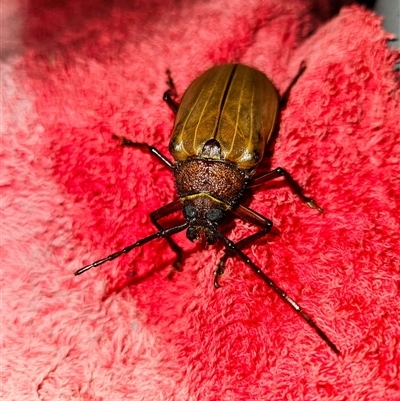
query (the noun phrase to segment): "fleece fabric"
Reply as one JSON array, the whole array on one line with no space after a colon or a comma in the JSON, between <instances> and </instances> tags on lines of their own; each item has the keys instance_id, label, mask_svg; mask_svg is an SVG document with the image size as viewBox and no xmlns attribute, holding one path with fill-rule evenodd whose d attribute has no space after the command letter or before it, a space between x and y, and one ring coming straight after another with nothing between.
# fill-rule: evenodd
<instances>
[{"instance_id":1,"label":"fleece fabric","mask_svg":"<svg viewBox=\"0 0 400 401\"><path fill-rule=\"evenodd\" d=\"M383 31L379 17L359 6L349 6L332 16L332 2L299 0L180 0L117 1L93 0L3 2L4 10L12 10L9 24L5 24L2 61L1 214L1 382L2 401L110 400L215 401L263 400L400 401L400 254L399 250L400 170L400 92L394 66L398 53L387 49L389 34ZM118 135L156 146L166 157L174 116L162 99L169 68L180 97L193 79L213 65L236 61L263 70L282 94L304 62L308 67L290 93L271 158L262 163L260 171L280 166L286 169L325 210L322 214L304 205L281 180L256 188L246 204L273 221L277 231L245 250L246 254L307 311L342 352L336 356L315 332L237 257L229 260L218 291L213 287L213 272L224 248L220 243L209 247L188 241L183 232L173 237L184 250L183 272L167 278L175 257L165 240L159 239L75 278L73 271L156 232L148 214L177 198L173 176L157 159L140 149L123 148L111 136ZM235 242L257 229L244 221L234 220L223 231ZM163 223L170 226L183 220L179 212Z\"/></svg>"}]
</instances>

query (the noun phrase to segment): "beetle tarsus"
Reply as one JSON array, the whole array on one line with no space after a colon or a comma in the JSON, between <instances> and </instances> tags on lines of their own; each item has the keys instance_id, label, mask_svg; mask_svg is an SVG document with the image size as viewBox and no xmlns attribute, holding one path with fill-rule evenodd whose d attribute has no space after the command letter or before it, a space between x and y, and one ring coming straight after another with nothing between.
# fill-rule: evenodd
<instances>
[{"instance_id":1,"label":"beetle tarsus","mask_svg":"<svg viewBox=\"0 0 400 401\"><path fill-rule=\"evenodd\" d=\"M183 271L181 256L182 255L178 255L178 259L173 263L172 267L169 272L167 276L168 280L172 280L175 274L175 273L179 273Z\"/></svg>"},{"instance_id":2,"label":"beetle tarsus","mask_svg":"<svg viewBox=\"0 0 400 401\"><path fill-rule=\"evenodd\" d=\"M142 148L147 147L145 148L150 148L151 146L146 143L138 142L133 141L125 137L116 135L117 134L113 134L112 137L112 139L119 141L121 146L124 147L131 147Z\"/></svg>"},{"instance_id":3,"label":"beetle tarsus","mask_svg":"<svg viewBox=\"0 0 400 401\"><path fill-rule=\"evenodd\" d=\"M172 97L171 90L167 90L163 95L163 99L167 104L173 112L175 114L177 113L179 106L179 105Z\"/></svg>"},{"instance_id":4,"label":"beetle tarsus","mask_svg":"<svg viewBox=\"0 0 400 401\"><path fill-rule=\"evenodd\" d=\"M182 272L183 270L180 254L179 256L179 260L175 261L173 265L173 269L178 272Z\"/></svg>"},{"instance_id":5,"label":"beetle tarsus","mask_svg":"<svg viewBox=\"0 0 400 401\"><path fill-rule=\"evenodd\" d=\"M166 72L167 76L167 80L166 82L168 86L169 89L163 93L163 99L174 113L175 114L177 113L179 106L179 105L173 98L177 97L177 91L169 69L167 69Z\"/></svg>"},{"instance_id":6,"label":"beetle tarsus","mask_svg":"<svg viewBox=\"0 0 400 401\"><path fill-rule=\"evenodd\" d=\"M172 77L171 72L168 68L166 71L167 76L167 80L166 82L169 88L167 92L171 95L169 96L176 97L177 95L177 91Z\"/></svg>"},{"instance_id":7,"label":"beetle tarsus","mask_svg":"<svg viewBox=\"0 0 400 401\"><path fill-rule=\"evenodd\" d=\"M323 213L324 211L324 209L318 205L314 199L308 198L305 203L311 208L316 209L318 212Z\"/></svg>"},{"instance_id":8,"label":"beetle tarsus","mask_svg":"<svg viewBox=\"0 0 400 401\"><path fill-rule=\"evenodd\" d=\"M288 99L291 91L293 87L297 82L305 70L306 69L306 65L304 61L303 60L298 71L296 75L292 80L286 89L281 98L280 103L280 108L281 110L285 108L288 102Z\"/></svg>"},{"instance_id":9,"label":"beetle tarsus","mask_svg":"<svg viewBox=\"0 0 400 401\"><path fill-rule=\"evenodd\" d=\"M220 261L217 268L214 272L214 286L216 289L221 288L221 285L219 283L219 278L223 275L225 267L225 265L224 263Z\"/></svg>"},{"instance_id":10,"label":"beetle tarsus","mask_svg":"<svg viewBox=\"0 0 400 401\"><path fill-rule=\"evenodd\" d=\"M214 277L214 285L215 289L218 289L222 287L219 283L218 280L217 276L215 279Z\"/></svg>"},{"instance_id":11,"label":"beetle tarsus","mask_svg":"<svg viewBox=\"0 0 400 401\"><path fill-rule=\"evenodd\" d=\"M112 139L119 141L121 146L127 147L130 146L136 146L138 145L134 142L124 137L113 134L112 137Z\"/></svg>"}]
</instances>

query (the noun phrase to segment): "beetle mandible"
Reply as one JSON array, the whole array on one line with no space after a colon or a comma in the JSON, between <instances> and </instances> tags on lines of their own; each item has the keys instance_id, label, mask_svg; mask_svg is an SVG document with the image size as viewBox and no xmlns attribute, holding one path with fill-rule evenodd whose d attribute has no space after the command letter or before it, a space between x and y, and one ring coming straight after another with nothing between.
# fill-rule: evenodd
<instances>
[{"instance_id":1,"label":"beetle mandible","mask_svg":"<svg viewBox=\"0 0 400 401\"><path fill-rule=\"evenodd\" d=\"M240 64L225 64L209 69L192 82L184 94L180 104L175 101L176 89L168 70L168 89L164 94L163 98L176 116L169 150L176 163L172 162L154 147L144 143L138 143L122 137L114 136L123 146L140 147L147 149L174 173L179 198L151 213L150 218L158 231L121 250L84 267L75 272L76 276L160 237L165 238L177 256L174 268L181 271L182 249L171 239L172 235L185 230L187 238L191 241L204 239L210 245L220 240L225 250L214 273L214 286L219 287L218 279L223 273L227 260L235 255L241 259L270 287L310 325L335 353L339 354L339 350L303 309L268 277L242 250L271 231L272 221L240 203L246 189L282 176L294 193L311 208L323 211L314 200L304 195L301 187L285 169L279 167L269 172L257 176L256 169L263 157L265 148L270 142L280 110L286 104L289 92L305 69L303 64L281 99L271 81L259 70ZM218 229L228 213L259 227L259 231L246 237L235 243L222 234ZM165 229L158 221L163 218L182 209L185 223Z\"/></svg>"}]
</instances>

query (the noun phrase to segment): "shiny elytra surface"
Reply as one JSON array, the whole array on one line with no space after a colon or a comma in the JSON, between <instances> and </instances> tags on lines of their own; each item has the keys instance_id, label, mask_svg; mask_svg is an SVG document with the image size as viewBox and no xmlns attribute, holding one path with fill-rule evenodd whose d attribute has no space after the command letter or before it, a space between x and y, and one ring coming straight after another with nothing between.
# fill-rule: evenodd
<instances>
[{"instance_id":1,"label":"shiny elytra surface","mask_svg":"<svg viewBox=\"0 0 400 401\"><path fill-rule=\"evenodd\" d=\"M279 97L275 88L268 78L260 71L240 64L226 64L209 69L192 82L184 94L176 117L172 136L169 147L170 152L176 161L183 161L190 157L198 156L201 152L205 143L211 139L215 139L220 143L222 159L235 163L239 169L251 169L262 159L265 147L270 138L275 124L279 103Z\"/></svg>"}]
</instances>

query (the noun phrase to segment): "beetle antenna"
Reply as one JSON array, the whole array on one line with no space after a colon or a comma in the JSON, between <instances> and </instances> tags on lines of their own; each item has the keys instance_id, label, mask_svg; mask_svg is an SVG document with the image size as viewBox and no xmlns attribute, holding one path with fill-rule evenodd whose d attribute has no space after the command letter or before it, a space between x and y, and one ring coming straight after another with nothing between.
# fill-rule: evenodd
<instances>
[{"instance_id":1,"label":"beetle antenna","mask_svg":"<svg viewBox=\"0 0 400 401\"><path fill-rule=\"evenodd\" d=\"M189 225L186 221L186 223L163 230L161 230L156 233L142 239L133 244L126 247L119 251L109 255L106 257L96 261L88 265L83 267L75 272L74 275L79 275L94 267L96 267L106 262L114 260L120 256L129 252L135 248L140 247L145 244L155 239L163 237L169 237L172 235L182 231L186 229Z\"/></svg>"},{"instance_id":2,"label":"beetle antenna","mask_svg":"<svg viewBox=\"0 0 400 401\"><path fill-rule=\"evenodd\" d=\"M252 261L247 255L242 252L234 242L229 239L219 232L217 232L218 237L223 243L225 247L235 252L253 271L256 274L284 301L289 304L292 308L296 312L315 330L322 340L324 340L327 344L336 354L340 354L339 350L322 330L318 326L311 318L306 312L305 313L299 304L298 304L291 298L270 278L256 265Z\"/></svg>"}]
</instances>

